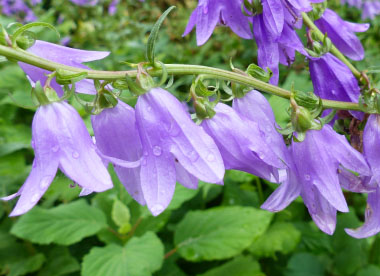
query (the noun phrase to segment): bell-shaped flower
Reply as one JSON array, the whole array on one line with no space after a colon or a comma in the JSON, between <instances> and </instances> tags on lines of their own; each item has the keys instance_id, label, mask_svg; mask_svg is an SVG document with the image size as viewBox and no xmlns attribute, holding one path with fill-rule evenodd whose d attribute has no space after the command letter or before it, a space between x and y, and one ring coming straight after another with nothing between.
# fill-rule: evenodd
<instances>
[{"instance_id":1,"label":"bell-shaped flower","mask_svg":"<svg viewBox=\"0 0 380 276\"><path fill-rule=\"evenodd\" d=\"M250 27L250 19L242 13L242 8L243 0L199 0L198 6L192 13L187 26L183 35L184 36L190 33L196 25L196 37L198 46L204 44L210 37L213 31L218 24L225 25L232 29L237 35L248 40L252 38L252 33Z\"/></svg>"},{"instance_id":2,"label":"bell-shaped flower","mask_svg":"<svg viewBox=\"0 0 380 276\"><path fill-rule=\"evenodd\" d=\"M272 138L269 136L265 137L261 132L257 123L241 115L229 106L219 102L214 109L216 113L212 118L203 120L201 125L209 135L213 138L219 149L223 159L226 169L232 169L244 171L272 181L278 181L278 169L282 169L286 168L286 164L281 159L271 148L271 143L266 143Z\"/></svg>"},{"instance_id":3,"label":"bell-shaped flower","mask_svg":"<svg viewBox=\"0 0 380 276\"><path fill-rule=\"evenodd\" d=\"M321 18L315 21L316 26L324 33L327 33L328 36L337 48L345 55L353 60L362 60L364 57L364 49L360 41L355 34L355 32L364 32L368 30L370 24L361 24L353 23L342 20L340 16L337 13L327 8Z\"/></svg>"},{"instance_id":4,"label":"bell-shaped flower","mask_svg":"<svg viewBox=\"0 0 380 276\"><path fill-rule=\"evenodd\" d=\"M141 140L143 153L141 164L140 178L143 195L148 207L153 215L159 215L168 205L174 193L176 181L189 188L197 188L197 179L212 183L221 183L225 172L223 161L217 146L209 135L199 126L194 123L182 104L170 93L160 88L154 88L138 98L136 106L136 121Z\"/></svg>"},{"instance_id":5,"label":"bell-shaped flower","mask_svg":"<svg viewBox=\"0 0 380 276\"><path fill-rule=\"evenodd\" d=\"M272 151L287 165L287 169L279 171L281 185L275 191L264 203L261 208L274 212L280 211L290 204L300 193L300 187L291 175L294 174L293 169L294 166L289 152L282 136L276 129L276 123L274 114L270 105L266 98L260 93L258 91L252 90L243 97L234 99L233 104L233 108L240 114L257 123L261 132Z\"/></svg>"},{"instance_id":6,"label":"bell-shaped flower","mask_svg":"<svg viewBox=\"0 0 380 276\"><path fill-rule=\"evenodd\" d=\"M344 136L336 133L329 125L325 125L321 130L311 130L306 133L305 141L291 144L291 151L296 170L295 176L301 188L301 194L312 218L321 230L329 234L333 233L335 228L336 210L343 212L348 212L348 207L341 189L338 173L340 166L344 168L364 176L370 174L370 170L363 156L350 145Z\"/></svg>"},{"instance_id":7,"label":"bell-shaped flower","mask_svg":"<svg viewBox=\"0 0 380 276\"><path fill-rule=\"evenodd\" d=\"M60 63L69 66L85 69L91 69L81 63L102 59L109 55L109 52L89 51L70 48L48 42L37 40L34 45L27 50L29 52L41 58L54 62ZM25 63L19 62L20 66L33 83L39 81L43 87L47 79L46 73L47 74L51 73L48 71ZM76 83L76 91L81 93L92 94L96 93L93 81L88 79L84 79ZM59 96L63 95L62 87L53 79L50 84L52 88L56 91Z\"/></svg>"},{"instance_id":8,"label":"bell-shaped flower","mask_svg":"<svg viewBox=\"0 0 380 276\"><path fill-rule=\"evenodd\" d=\"M96 140L96 145L103 155L121 160L132 162L140 159L142 155L142 147L139 134L137 129L134 109L128 105L121 101L113 108L104 109L100 114L91 116L92 124ZM136 201L144 206L145 202L141 187L140 174L140 167L128 168L116 163L115 166L115 171L119 179L129 193Z\"/></svg>"},{"instance_id":9,"label":"bell-shaped flower","mask_svg":"<svg viewBox=\"0 0 380 276\"><path fill-rule=\"evenodd\" d=\"M341 61L330 53L327 53L318 58L311 58L309 64L310 72L315 94L324 99L352 102L358 102L360 94L360 88L357 80L347 66ZM361 112L350 111L351 114L358 119L362 119L363 115Z\"/></svg>"},{"instance_id":10,"label":"bell-shaped flower","mask_svg":"<svg viewBox=\"0 0 380 276\"><path fill-rule=\"evenodd\" d=\"M16 194L1 199L8 200L21 196L11 214L11 216L21 215L29 210L37 203L48 188L55 176L58 168L68 177L84 189L99 192L112 188L112 182L107 170L104 165L90 136L83 121L75 109L65 102L56 102L49 104L40 106L37 111L34 117L32 127L32 144L35 154L32 169L26 181Z\"/></svg>"},{"instance_id":11,"label":"bell-shaped flower","mask_svg":"<svg viewBox=\"0 0 380 276\"><path fill-rule=\"evenodd\" d=\"M368 188L372 188L372 191L368 191L368 203L365 215L365 222L363 226L357 229L346 229L346 232L350 235L357 238L365 238L377 234L380 230L380 161L380 157L378 153L380 149L380 115L376 114L369 115L369 117L363 133L363 147L364 155L371 169L371 177L367 177L366 179L359 179L362 180L361 186ZM358 178L355 180L350 182L351 185L358 182Z\"/></svg>"}]
</instances>

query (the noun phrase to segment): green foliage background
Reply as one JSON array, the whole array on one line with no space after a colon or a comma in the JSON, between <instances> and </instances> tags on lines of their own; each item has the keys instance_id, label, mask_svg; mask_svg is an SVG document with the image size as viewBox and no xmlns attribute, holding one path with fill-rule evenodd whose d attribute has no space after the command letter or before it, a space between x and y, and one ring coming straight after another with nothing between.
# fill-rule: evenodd
<instances>
[{"instance_id":1,"label":"green foliage background","mask_svg":"<svg viewBox=\"0 0 380 276\"><path fill-rule=\"evenodd\" d=\"M157 217L153 217L146 208L138 205L126 192L111 169L115 186L112 190L78 199L79 190L60 172L38 206L23 216L15 218L7 217L16 201L0 202L0 275L72 275L95 276L142 275L173 276L191 275L214 276L235 275L239 276L268 275L303 276L335 275L380 276L380 236L359 240L353 239L344 233L344 227L358 227L363 219L366 197L359 194L345 194L351 208L349 214L339 214L336 233L331 237L318 230L311 220L300 198L282 212L274 214L259 209L260 205L277 186L251 175L235 171L227 171L224 186L201 183L199 190L189 190L178 185L172 202L167 210ZM199 64L228 69L229 59L233 58L234 65L243 69L256 60L256 47L253 41L240 39L227 28L218 28L210 41L200 48L196 46L194 33L186 37L181 36L192 8L196 5L196 0L148 0L144 3L133 0L123 1L114 17L107 14L107 3L94 7L82 8L63 0L51 0L33 8L41 20L57 26L62 38L70 37L69 47L96 50L108 50L113 53L103 61L92 63L91 67L112 70L129 69L122 61L139 62L144 60L145 45L150 29L163 10L174 4L177 8L165 23L157 45L157 58L167 63ZM30 104L30 85L17 63L1 62L0 67L0 196L10 195L19 189L30 171L33 158L30 127L34 111L20 108L8 97L9 92L18 104ZM380 20L376 19L367 33L359 35L365 45L367 58L356 65L362 69L380 65ZM306 64L300 56L290 68L281 67L281 86L289 88L294 81L297 90L312 90ZM269 97L278 121L281 125L287 122L287 101L276 97ZM176 78L171 91L182 99L186 99L191 77ZM338 5L338 1L329 1L330 6L335 8L347 20L358 21L361 15L357 10ZM44 30L37 33L39 39L59 43L53 32ZM89 126L89 117L76 101L72 102ZM18 19L0 16L0 23L5 25ZM379 84L379 78L374 75L374 81Z\"/></svg>"}]
</instances>

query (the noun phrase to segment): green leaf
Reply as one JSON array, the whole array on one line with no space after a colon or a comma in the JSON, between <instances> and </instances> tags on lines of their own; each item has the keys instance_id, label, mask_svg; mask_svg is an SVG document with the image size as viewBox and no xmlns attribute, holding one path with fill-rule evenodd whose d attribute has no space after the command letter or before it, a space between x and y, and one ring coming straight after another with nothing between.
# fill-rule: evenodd
<instances>
[{"instance_id":1,"label":"green leaf","mask_svg":"<svg viewBox=\"0 0 380 276\"><path fill-rule=\"evenodd\" d=\"M380 267L373 265L369 265L366 267L361 269L357 272L356 276L380 276Z\"/></svg>"},{"instance_id":2,"label":"green leaf","mask_svg":"<svg viewBox=\"0 0 380 276\"><path fill-rule=\"evenodd\" d=\"M323 265L316 256L309 253L297 253L292 256L287 265L287 269L285 273L285 276L324 276L324 267Z\"/></svg>"},{"instance_id":3,"label":"green leaf","mask_svg":"<svg viewBox=\"0 0 380 276\"><path fill-rule=\"evenodd\" d=\"M178 249L179 254L187 260L191 261L210 260L218 260L232 257L240 253L265 232L272 218L273 214L259 209L248 207L221 207L211 209L204 211L198 211L188 212L183 220L179 223L174 235L175 244Z\"/></svg>"},{"instance_id":4,"label":"green leaf","mask_svg":"<svg viewBox=\"0 0 380 276\"><path fill-rule=\"evenodd\" d=\"M112 211L112 218L116 225L119 226L119 231L121 234L125 234L129 232L131 228L130 220L131 216L129 209L126 205L119 200L115 200L113 204Z\"/></svg>"},{"instance_id":5,"label":"green leaf","mask_svg":"<svg viewBox=\"0 0 380 276\"><path fill-rule=\"evenodd\" d=\"M260 264L252 258L248 256L239 256L234 259L220 266L210 270L203 274L198 276L223 276L227 275L240 276L261 276L266 275L261 272Z\"/></svg>"},{"instance_id":6,"label":"green leaf","mask_svg":"<svg viewBox=\"0 0 380 276\"><path fill-rule=\"evenodd\" d=\"M49 276L53 275L56 276L63 275L79 271L80 267L79 263L75 258L70 255L68 248L64 247L55 247L49 251L46 263L39 272L37 276Z\"/></svg>"},{"instance_id":7,"label":"green leaf","mask_svg":"<svg viewBox=\"0 0 380 276\"><path fill-rule=\"evenodd\" d=\"M154 66L155 64L155 49L156 41L158 36L159 30L163 22L171 11L176 8L175 6L171 6L161 15L153 27L151 31L150 35L148 39L146 52L146 56L149 62Z\"/></svg>"},{"instance_id":8,"label":"green leaf","mask_svg":"<svg viewBox=\"0 0 380 276\"><path fill-rule=\"evenodd\" d=\"M25 275L36 271L39 270L45 261L45 256L40 253L35 255L28 258L25 258L17 262L10 264L9 269L9 273L6 275L10 276L14 276Z\"/></svg>"},{"instance_id":9,"label":"green leaf","mask_svg":"<svg viewBox=\"0 0 380 276\"><path fill-rule=\"evenodd\" d=\"M280 252L284 254L287 254L294 251L301 238L301 233L290 223L283 222L279 222L270 226L268 230L261 238L256 241L250 246L249 251L256 256L263 257L275 257L275 252Z\"/></svg>"},{"instance_id":10,"label":"green leaf","mask_svg":"<svg viewBox=\"0 0 380 276\"><path fill-rule=\"evenodd\" d=\"M186 188L181 185L177 183L175 190L174 196L167 209L170 210L175 210L179 208L185 202L189 200L195 196L198 192L198 190L196 189L190 189Z\"/></svg>"},{"instance_id":11,"label":"green leaf","mask_svg":"<svg viewBox=\"0 0 380 276\"><path fill-rule=\"evenodd\" d=\"M26 148L30 148L31 138L31 131L30 127L23 125L10 125L0 124L0 156L3 156L18 150Z\"/></svg>"},{"instance_id":12,"label":"green leaf","mask_svg":"<svg viewBox=\"0 0 380 276\"><path fill-rule=\"evenodd\" d=\"M84 238L95 234L107 226L104 214L99 210L90 206L83 200L79 200L74 202L56 207L48 210L39 207L35 207L26 214L21 217L11 229L11 233L20 238L26 239L39 244L46 244L55 243L63 245L69 245L78 242Z\"/></svg>"},{"instance_id":13,"label":"green leaf","mask_svg":"<svg viewBox=\"0 0 380 276\"><path fill-rule=\"evenodd\" d=\"M113 244L108 245L102 248L94 247L89 254L84 257L82 267L82 276L116 276L120 275L125 276L148 276L159 269L162 265L164 253L164 247L160 240L155 234L149 232L139 238L135 237L130 240L124 247Z\"/></svg>"}]
</instances>

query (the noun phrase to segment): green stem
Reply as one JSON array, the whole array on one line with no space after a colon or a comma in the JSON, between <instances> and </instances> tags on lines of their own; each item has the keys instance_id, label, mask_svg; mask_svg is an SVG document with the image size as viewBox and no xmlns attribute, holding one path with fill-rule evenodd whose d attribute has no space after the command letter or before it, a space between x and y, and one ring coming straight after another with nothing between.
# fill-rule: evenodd
<instances>
[{"instance_id":1,"label":"green stem","mask_svg":"<svg viewBox=\"0 0 380 276\"><path fill-rule=\"evenodd\" d=\"M287 90L261 81L249 76L225 70L209 67L197 65L173 64L165 64L165 66L169 75L207 75L216 79L229 81L239 83L267 93L289 99L291 92ZM54 62L41 58L21 49L15 49L6 46L0 45L0 55L4 56L10 59L30 64L43 69L54 72L61 69L77 73L86 72L89 79L112 81L120 79L125 79L126 75L128 75L133 78L137 76L137 70L121 71L110 71L88 70L69 66ZM356 103L335 101L327 100L323 100L323 107L326 109L330 109L351 110L362 111L361 107ZM162 76L162 70L150 68L146 71L152 76Z\"/></svg>"},{"instance_id":2,"label":"green stem","mask_svg":"<svg viewBox=\"0 0 380 276\"><path fill-rule=\"evenodd\" d=\"M346 66L347 65L357 79L360 80L362 76L362 73L358 70L356 68L338 49L337 49L333 44L330 52L343 62ZM306 26L316 34L319 40L323 41L325 35L324 35L305 12L303 12L302 15L303 21Z\"/></svg>"}]
</instances>

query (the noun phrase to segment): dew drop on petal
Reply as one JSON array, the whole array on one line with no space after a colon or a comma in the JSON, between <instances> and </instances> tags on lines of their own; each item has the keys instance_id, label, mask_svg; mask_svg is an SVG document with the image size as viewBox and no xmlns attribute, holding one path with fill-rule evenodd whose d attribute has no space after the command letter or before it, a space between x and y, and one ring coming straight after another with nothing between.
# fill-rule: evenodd
<instances>
[{"instance_id":1,"label":"dew drop on petal","mask_svg":"<svg viewBox=\"0 0 380 276\"><path fill-rule=\"evenodd\" d=\"M265 156L264 153L260 152L259 151L258 156L260 159L264 159Z\"/></svg>"},{"instance_id":2,"label":"dew drop on petal","mask_svg":"<svg viewBox=\"0 0 380 276\"><path fill-rule=\"evenodd\" d=\"M310 179L310 175L306 174L305 173L304 177L306 181L309 181Z\"/></svg>"},{"instance_id":3,"label":"dew drop on petal","mask_svg":"<svg viewBox=\"0 0 380 276\"><path fill-rule=\"evenodd\" d=\"M335 95L338 93L334 90L331 90L331 92L334 96Z\"/></svg>"},{"instance_id":4,"label":"dew drop on petal","mask_svg":"<svg viewBox=\"0 0 380 276\"><path fill-rule=\"evenodd\" d=\"M59 148L59 145L55 145L57 146L52 147L52 151L54 152L58 152Z\"/></svg>"},{"instance_id":5,"label":"dew drop on petal","mask_svg":"<svg viewBox=\"0 0 380 276\"><path fill-rule=\"evenodd\" d=\"M198 160L199 156L193 149L192 151L188 152L187 157L191 160L189 161L194 162Z\"/></svg>"},{"instance_id":6,"label":"dew drop on petal","mask_svg":"<svg viewBox=\"0 0 380 276\"><path fill-rule=\"evenodd\" d=\"M162 154L162 150L160 146L154 146L153 149L153 154L156 156L160 156Z\"/></svg>"},{"instance_id":7,"label":"dew drop on petal","mask_svg":"<svg viewBox=\"0 0 380 276\"><path fill-rule=\"evenodd\" d=\"M210 153L207 157L207 159L210 163L211 162L215 161L215 157L214 154Z\"/></svg>"},{"instance_id":8,"label":"dew drop on petal","mask_svg":"<svg viewBox=\"0 0 380 276\"><path fill-rule=\"evenodd\" d=\"M78 159L79 157L79 153L75 151L72 153L72 157L75 159Z\"/></svg>"},{"instance_id":9,"label":"dew drop on petal","mask_svg":"<svg viewBox=\"0 0 380 276\"><path fill-rule=\"evenodd\" d=\"M52 180L52 176L44 176L40 182L39 186L41 190L42 189L43 190L47 188L50 184Z\"/></svg>"},{"instance_id":10,"label":"dew drop on petal","mask_svg":"<svg viewBox=\"0 0 380 276\"><path fill-rule=\"evenodd\" d=\"M32 201L30 202L34 204L35 203L39 200L40 196L39 194L35 194L31 197L30 201Z\"/></svg>"},{"instance_id":11,"label":"dew drop on petal","mask_svg":"<svg viewBox=\"0 0 380 276\"><path fill-rule=\"evenodd\" d=\"M175 137L179 135L180 133L180 129L178 125L176 123L172 122L171 123L168 129L168 132L170 136Z\"/></svg>"},{"instance_id":12,"label":"dew drop on petal","mask_svg":"<svg viewBox=\"0 0 380 276\"><path fill-rule=\"evenodd\" d=\"M203 9L203 13L206 14L208 13L208 5L206 4Z\"/></svg>"}]
</instances>

